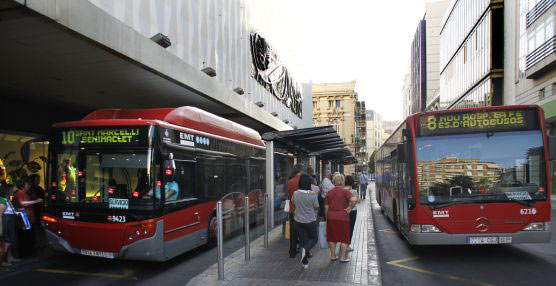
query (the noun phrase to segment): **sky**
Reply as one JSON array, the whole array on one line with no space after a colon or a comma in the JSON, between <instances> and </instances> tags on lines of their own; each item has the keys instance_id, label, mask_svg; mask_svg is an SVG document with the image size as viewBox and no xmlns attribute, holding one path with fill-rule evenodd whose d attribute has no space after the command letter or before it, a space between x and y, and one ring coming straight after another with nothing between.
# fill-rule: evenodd
<instances>
[{"instance_id":1,"label":"sky","mask_svg":"<svg viewBox=\"0 0 556 286\"><path fill-rule=\"evenodd\" d=\"M410 47L419 20L423 18L425 0L282 0L273 2L272 9L276 11L273 23L279 27L281 36L276 38L272 44L280 59L291 72L297 82L339 82L356 80L356 88L359 100L366 101L366 108L375 110L382 115L383 120L403 120L402 98L403 78L409 67Z\"/></svg>"}]
</instances>

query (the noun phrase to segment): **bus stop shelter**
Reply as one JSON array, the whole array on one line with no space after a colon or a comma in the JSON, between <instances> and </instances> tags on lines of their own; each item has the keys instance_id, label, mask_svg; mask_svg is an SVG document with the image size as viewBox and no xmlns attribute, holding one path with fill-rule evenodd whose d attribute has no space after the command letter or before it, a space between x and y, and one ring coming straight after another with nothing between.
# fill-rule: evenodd
<instances>
[{"instance_id":1,"label":"bus stop shelter","mask_svg":"<svg viewBox=\"0 0 556 286\"><path fill-rule=\"evenodd\" d=\"M274 228L274 188L275 182L274 159L276 152L285 152L297 154L297 159L303 161L303 158L309 158L309 163L321 177L322 172L321 161L336 164L352 164L357 162L355 158L343 140L332 126L323 126L321 127L316 127L282 131L275 131L264 133L262 137L266 144L266 192L268 196L270 215L270 226Z\"/></svg>"}]
</instances>

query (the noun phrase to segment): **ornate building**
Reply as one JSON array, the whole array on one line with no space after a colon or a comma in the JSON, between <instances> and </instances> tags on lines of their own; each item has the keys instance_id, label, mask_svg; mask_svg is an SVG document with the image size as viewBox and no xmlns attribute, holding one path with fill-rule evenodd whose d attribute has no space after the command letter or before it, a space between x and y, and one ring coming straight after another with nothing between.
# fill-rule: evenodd
<instances>
[{"instance_id":1,"label":"ornate building","mask_svg":"<svg viewBox=\"0 0 556 286\"><path fill-rule=\"evenodd\" d=\"M358 149L361 141L356 141L356 117L359 113L357 109L357 94L354 89L356 81L342 83L325 83L313 84L312 88L313 110L313 126L325 126L332 125L337 131L339 135L344 141L352 153L358 158ZM356 171L356 165L346 165L344 168L344 174L350 174Z\"/></svg>"}]
</instances>

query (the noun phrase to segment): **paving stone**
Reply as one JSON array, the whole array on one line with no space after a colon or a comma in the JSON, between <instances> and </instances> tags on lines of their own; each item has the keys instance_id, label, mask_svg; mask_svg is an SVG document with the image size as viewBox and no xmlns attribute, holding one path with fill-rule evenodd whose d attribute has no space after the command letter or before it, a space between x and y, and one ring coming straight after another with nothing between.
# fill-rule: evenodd
<instances>
[{"instance_id":1,"label":"paving stone","mask_svg":"<svg viewBox=\"0 0 556 286\"><path fill-rule=\"evenodd\" d=\"M374 231L371 207L372 195L358 205L357 219L352 243L354 250L348 254L352 260L345 264L338 261L331 262L329 249L320 249L318 243L311 251L313 256L310 260L309 269L303 269L301 264L299 255L295 258L288 258L289 241L283 237L281 225L269 232L269 249L264 249L264 237L259 238L251 243L251 261L244 261L244 252L243 248L227 256L225 262L225 280L221 281L217 280L218 267L216 263L191 280L187 285L217 286L246 285L292 286L306 286L311 285L328 286L381 285L376 248L374 241Z\"/></svg>"}]
</instances>

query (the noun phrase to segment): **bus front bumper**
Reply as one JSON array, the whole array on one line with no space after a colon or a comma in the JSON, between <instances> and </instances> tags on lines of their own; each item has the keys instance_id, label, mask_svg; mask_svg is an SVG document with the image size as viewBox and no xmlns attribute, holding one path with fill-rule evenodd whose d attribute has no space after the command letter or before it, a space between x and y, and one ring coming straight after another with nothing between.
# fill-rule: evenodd
<instances>
[{"instance_id":1,"label":"bus front bumper","mask_svg":"<svg viewBox=\"0 0 556 286\"><path fill-rule=\"evenodd\" d=\"M499 233L477 234L458 234L436 233L419 233L409 232L408 237L407 237L410 244L417 245L456 245L479 244L507 244L530 243L546 243L550 242L551 236L551 231L521 231L514 233ZM475 239L479 237L484 238L485 239Z\"/></svg>"},{"instance_id":2,"label":"bus front bumper","mask_svg":"<svg viewBox=\"0 0 556 286\"><path fill-rule=\"evenodd\" d=\"M50 247L56 250L70 253L80 255L94 256L98 257L134 260L157 261L163 261L167 260L165 257L162 243L163 239L162 235L163 231L163 221L158 221L155 235L149 238L139 240L128 245L123 246L119 252L115 253L81 249L72 247L69 242L48 229L45 230L47 240Z\"/></svg>"}]
</instances>

